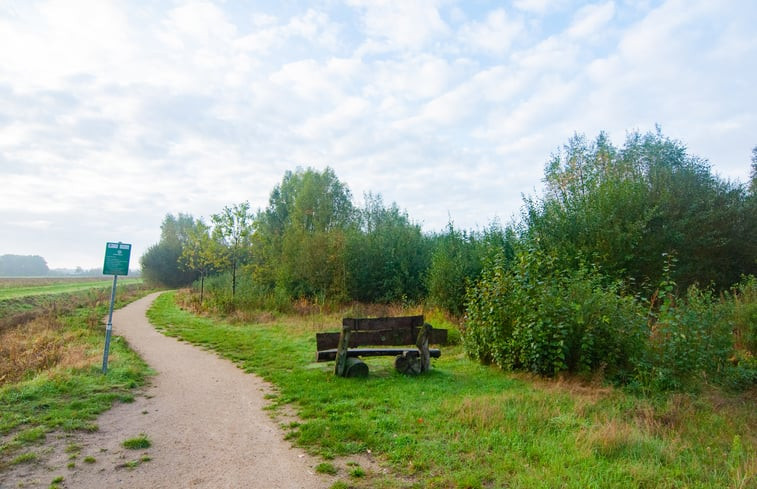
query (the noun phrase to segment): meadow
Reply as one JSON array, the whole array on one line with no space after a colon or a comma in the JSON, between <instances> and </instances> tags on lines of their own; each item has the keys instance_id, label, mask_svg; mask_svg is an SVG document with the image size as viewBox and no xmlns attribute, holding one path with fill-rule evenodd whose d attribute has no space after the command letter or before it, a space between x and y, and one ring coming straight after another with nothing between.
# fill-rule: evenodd
<instances>
[{"instance_id":1,"label":"meadow","mask_svg":"<svg viewBox=\"0 0 757 489\"><path fill-rule=\"evenodd\" d=\"M113 278L81 277L40 277L38 278L0 278L0 301L9 299L45 295L51 295L100 288L106 288L112 286ZM142 282L142 278L130 278L122 277L117 281L123 284L138 284Z\"/></svg>"},{"instance_id":2,"label":"meadow","mask_svg":"<svg viewBox=\"0 0 757 489\"><path fill-rule=\"evenodd\" d=\"M411 378L395 373L389 359L370 359L371 376L364 379L335 378L332 364L314 363L315 331L337 330L341 314L274 315L267 313L228 320L194 315L176 304L191 304L189 295L169 293L160 297L147 315L164 333L212 349L247 371L261 375L276 387L276 394L271 396L272 410L285 412L293 407L299 418L285 423L289 439L325 459L317 470L341 476L334 488L362 487L461 488L739 488L753 487L757 481L757 394L754 390L736 394L705 385L699 392L670 392L644 396L595 382L565 376L550 380L508 372L468 360L460 345L444 345L442 357L434 362L431 374ZM380 470L355 469L341 474L332 458L367 456L379 463ZM434 326L455 328L440 315L426 314Z\"/></svg>"}]
</instances>

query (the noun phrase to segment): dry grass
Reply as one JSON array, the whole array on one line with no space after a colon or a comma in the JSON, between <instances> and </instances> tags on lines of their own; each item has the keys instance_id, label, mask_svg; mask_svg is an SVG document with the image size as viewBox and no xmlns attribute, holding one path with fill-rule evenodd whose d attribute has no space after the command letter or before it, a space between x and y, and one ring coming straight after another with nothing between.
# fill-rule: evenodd
<instances>
[{"instance_id":1,"label":"dry grass","mask_svg":"<svg viewBox=\"0 0 757 489\"><path fill-rule=\"evenodd\" d=\"M16 382L43 371L59 368L78 368L97 363L100 353L81 340L82 328L91 329L101 326L103 317L102 309L97 307L108 303L110 293L106 290L91 290L70 294L61 294L49 302L35 303L30 297L22 300L32 300L33 309L0 321L0 385ZM78 310L77 327L68 329L60 319ZM131 287L121 293L121 297L128 300L141 294L140 289ZM1 302L5 304L14 300Z\"/></svg>"},{"instance_id":2,"label":"dry grass","mask_svg":"<svg viewBox=\"0 0 757 489\"><path fill-rule=\"evenodd\" d=\"M495 429L501 431L505 428L512 426L512 423L506 423L506 412L503 406L514 401L514 396L507 393L494 395L471 397L465 397L462 401L446 402L443 410L450 412L452 417L465 427L480 431Z\"/></svg>"},{"instance_id":3,"label":"dry grass","mask_svg":"<svg viewBox=\"0 0 757 489\"><path fill-rule=\"evenodd\" d=\"M96 355L92 352L88 352L86 347L75 341L74 334L62 332L63 326L54 316L46 315L33 319L28 322L6 330L0 333L0 385L19 381L28 375L57 367L81 367L90 363Z\"/></svg>"},{"instance_id":4,"label":"dry grass","mask_svg":"<svg viewBox=\"0 0 757 489\"><path fill-rule=\"evenodd\" d=\"M589 450L604 457L611 458L625 455L630 450L644 442L645 435L639 431L636 427L626 422L615 419L610 419L603 423L599 424L594 424L585 429L577 437L577 442Z\"/></svg>"}]
</instances>

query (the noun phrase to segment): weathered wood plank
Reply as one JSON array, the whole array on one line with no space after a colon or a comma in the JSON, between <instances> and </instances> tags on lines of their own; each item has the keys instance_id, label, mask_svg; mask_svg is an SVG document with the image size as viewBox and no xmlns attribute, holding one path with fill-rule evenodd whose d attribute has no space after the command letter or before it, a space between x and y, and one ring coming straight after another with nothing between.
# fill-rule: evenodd
<instances>
[{"instance_id":1,"label":"weathered wood plank","mask_svg":"<svg viewBox=\"0 0 757 489\"><path fill-rule=\"evenodd\" d=\"M396 334L383 334L383 331L361 332L363 331L353 331L350 336L349 347L354 347L364 345L392 345L415 344L420 328L414 328L413 332L403 332ZM317 350L323 350L335 348L338 346L340 335L338 332L328 332L324 333L316 333ZM431 329L429 340L430 344L445 345L447 340L447 329Z\"/></svg>"},{"instance_id":2,"label":"weathered wood plank","mask_svg":"<svg viewBox=\"0 0 757 489\"><path fill-rule=\"evenodd\" d=\"M373 318L343 318L343 326L348 326L355 330L369 331L402 328L409 328L419 327L424 324L424 315L416 316L393 317Z\"/></svg>"},{"instance_id":3,"label":"weathered wood plank","mask_svg":"<svg viewBox=\"0 0 757 489\"><path fill-rule=\"evenodd\" d=\"M385 356L393 356L400 355L406 351L413 351L420 355L419 349L414 348L355 348L347 350L346 357L362 357ZM316 361L323 362L335 360L337 356L338 349L330 349L326 350L317 351ZM429 349L429 355L433 358L440 358L442 352L438 349Z\"/></svg>"}]
</instances>

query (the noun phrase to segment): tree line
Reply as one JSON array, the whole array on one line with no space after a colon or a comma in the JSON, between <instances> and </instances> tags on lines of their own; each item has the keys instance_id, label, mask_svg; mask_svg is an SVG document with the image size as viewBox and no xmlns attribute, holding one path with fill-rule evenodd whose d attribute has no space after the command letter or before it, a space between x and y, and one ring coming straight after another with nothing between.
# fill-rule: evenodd
<instances>
[{"instance_id":1,"label":"tree line","mask_svg":"<svg viewBox=\"0 0 757 489\"><path fill-rule=\"evenodd\" d=\"M0 257L0 276L19 277L46 276L50 273L47 263L43 257L36 255L21 255L5 254Z\"/></svg>"},{"instance_id":2,"label":"tree line","mask_svg":"<svg viewBox=\"0 0 757 489\"><path fill-rule=\"evenodd\" d=\"M674 305L673 297L684 297L680 304L705 300L703 295L729 293L736 287L749 288L747 277L757 272L757 146L752 153L750 183L729 182L714 174L707 160L688 154L684 144L666 137L659 131L629 134L622 147L616 147L603 132L592 140L577 134L545 164L543 195L524 198L521 214L506 226L494 221L484 230L461 230L451 223L441 232L427 233L394 203L386 204L380 195L367 193L361 206L356 206L349 189L330 168L289 170L271 192L266 208L253 211L247 202L226 207L207 223L188 214L167 215L162 224L160 242L150 247L141 260L144 278L176 288L199 280L201 295L209 282L211 306L227 311L236 308L285 308L295 300L340 304L350 301L420 303L438 307L462 319L466 349L471 356L509 368L525 369L545 374L606 368L624 377L640 362L639 351L647 351L651 330Z\"/></svg>"}]
</instances>

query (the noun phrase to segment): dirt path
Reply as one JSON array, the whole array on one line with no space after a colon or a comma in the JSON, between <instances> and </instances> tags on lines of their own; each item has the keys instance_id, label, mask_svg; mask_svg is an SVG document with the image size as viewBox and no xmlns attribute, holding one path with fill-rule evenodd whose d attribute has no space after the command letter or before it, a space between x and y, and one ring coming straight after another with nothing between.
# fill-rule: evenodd
<instances>
[{"instance_id":1,"label":"dirt path","mask_svg":"<svg viewBox=\"0 0 757 489\"><path fill-rule=\"evenodd\" d=\"M46 464L14 482L14 488L22 481L24 487L47 487L56 475L65 477L60 487L77 488L282 488L303 489L328 488L334 479L314 473L314 466L319 462L284 441L282 431L263 409L266 404L264 396L270 389L262 380L239 369L227 360L156 332L146 319L145 312L158 294L152 294L114 313L113 323L114 333L125 338L129 343L157 373L143 395L133 403L118 405L98 418L99 432L77 435L75 440L67 438L59 444L65 446L75 443L82 446L73 468L67 468L70 455L59 447ZM150 448L138 451L123 449L121 443L143 433L153 442ZM83 461L88 456L94 457L94 464ZM150 458L140 463L141 457Z\"/></svg>"}]
</instances>

